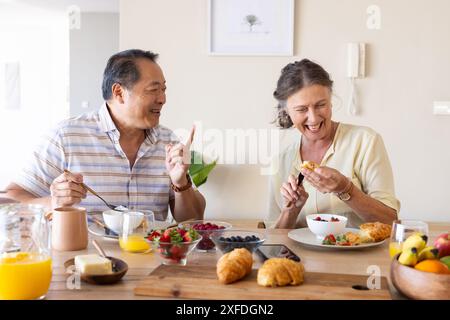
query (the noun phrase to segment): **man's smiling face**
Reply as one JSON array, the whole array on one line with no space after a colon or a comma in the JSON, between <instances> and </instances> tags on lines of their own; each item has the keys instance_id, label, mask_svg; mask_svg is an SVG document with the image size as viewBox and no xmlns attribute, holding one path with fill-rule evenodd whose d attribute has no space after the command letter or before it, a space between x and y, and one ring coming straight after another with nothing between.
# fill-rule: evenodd
<instances>
[{"instance_id":1,"label":"man's smiling face","mask_svg":"<svg viewBox=\"0 0 450 320\"><path fill-rule=\"evenodd\" d=\"M166 101L166 97L165 93L166 87L166 82L162 71L158 64L147 59L139 59L135 61L141 77L131 88L125 90L124 95L124 109L121 115L122 117L121 121L125 122L127 126L139 129L148 129L158 125L162 107Z\"/></svg>"}]
</instances>

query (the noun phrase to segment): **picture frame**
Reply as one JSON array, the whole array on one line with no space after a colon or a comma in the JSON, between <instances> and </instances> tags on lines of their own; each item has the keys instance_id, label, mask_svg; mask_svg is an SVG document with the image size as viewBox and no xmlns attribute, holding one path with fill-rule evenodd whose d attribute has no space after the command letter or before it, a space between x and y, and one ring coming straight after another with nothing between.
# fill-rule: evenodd
<instances>
[{"instance_id":1,"label":"picture frame","mask_svg":"<svg viewBox=\"0 0 450 320\"><path fill-rule=\"evenodd\" d=\"M208 0L208 54L214 56L214 55L247 56L290 56L294 55L294 34L295 0Z\"/></svg>"}]
</instances>

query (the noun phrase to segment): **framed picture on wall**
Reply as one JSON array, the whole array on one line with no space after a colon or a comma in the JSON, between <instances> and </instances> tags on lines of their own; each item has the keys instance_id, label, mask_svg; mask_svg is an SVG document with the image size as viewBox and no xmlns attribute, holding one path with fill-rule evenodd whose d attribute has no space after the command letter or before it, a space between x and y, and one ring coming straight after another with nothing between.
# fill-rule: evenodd
<instances>
[{"instance_id":1,"label":"framed picture on wall","mask_svg":"<svg viewBox=\"0 0 450 320\"><path fill-rule=\"evenodd\" d=\"M208 53L211 55L257 55L280 56L289 56L293 55L294 32L294 0L209 0L208 5Z\"/></svg>"}]
</instances>

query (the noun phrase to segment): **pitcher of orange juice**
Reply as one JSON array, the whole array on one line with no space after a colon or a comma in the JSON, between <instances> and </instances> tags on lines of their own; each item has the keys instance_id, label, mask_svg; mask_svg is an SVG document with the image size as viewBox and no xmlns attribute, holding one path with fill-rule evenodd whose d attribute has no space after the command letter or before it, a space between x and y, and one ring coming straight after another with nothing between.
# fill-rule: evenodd
<instances>
[{"instance_id":1,"label":"pitcher of orange juice","mask_svg":"<svg viewBox=\"0 0 450 320\"><path fill-rule=\"evenodd\" d=\"M10 300L41 299L45 297L49 288L52 276L51 244L49 223L45 217L45 212L43 206L35 205L7 204L5 205L0 205L0 299L5 300Z\"/></svg>"}]
</instances>

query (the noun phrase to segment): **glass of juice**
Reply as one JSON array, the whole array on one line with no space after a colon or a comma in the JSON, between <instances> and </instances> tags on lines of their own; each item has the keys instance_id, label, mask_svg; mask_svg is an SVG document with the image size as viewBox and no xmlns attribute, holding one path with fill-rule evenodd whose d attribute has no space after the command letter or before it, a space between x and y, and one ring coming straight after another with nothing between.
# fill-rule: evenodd
<instances>
[{"instance_id":1,"label":"glass of juice","mask_svg":"<svg viewBox=\"0 0 450 320\"><path fill-rule=\"evenodd\" d=\"M154 228L155 223L154 212L147 210L144 212L123 212L122 228L119 234L119 244L122 250L129 252L136 253L145 253L150 252L152 248L150 244L146 239L147 236L150 230Z\"/></svg>"},{"instance_id":2,"label":"glass of juice","mask_svg":"<svg viewBox=\"0 0 450 320\"><path fill-rule=\"evenodd\" d=\"M407 220L401 219L403 220L397 220L393 222L390 240L389 249L389 253L391 258L392 258L402 251L402 245L405 240L411 235L417 232L421 233L428 236L428 224L422 221L414 220Z\"/></svg>"},{"instance_id":3,"label":"glass of juice","mask_svg":"<svg viewBox=\"0 0 450 320\"><path fill-rule=\"evenodd\" d=\"M43 206L35 205L8 204L4 205L0 205L0 300L22 300L41 299L45 297L49 288L52 277L51 242L49 223L45 217L45 212Z\"/></svg>"}]
</instances>

